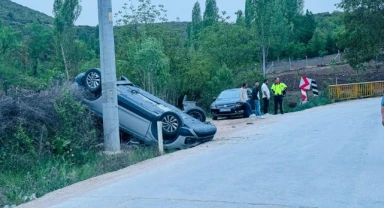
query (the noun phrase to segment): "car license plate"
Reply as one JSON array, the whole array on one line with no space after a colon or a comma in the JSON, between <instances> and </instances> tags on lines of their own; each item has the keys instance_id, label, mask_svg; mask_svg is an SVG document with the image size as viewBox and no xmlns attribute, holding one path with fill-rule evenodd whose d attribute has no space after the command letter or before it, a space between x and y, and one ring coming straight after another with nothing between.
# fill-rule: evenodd
<instances>
[{"instance_id":1,"label":"car license plate","mask_svg":"<svg viewBox=\"0 0 384 208\"><path fill-rule=\"evenodd\" d=\"M220 112L231 112L231 109L227 108L225 109L220 109Z\"/></svg>"}]
</instances>

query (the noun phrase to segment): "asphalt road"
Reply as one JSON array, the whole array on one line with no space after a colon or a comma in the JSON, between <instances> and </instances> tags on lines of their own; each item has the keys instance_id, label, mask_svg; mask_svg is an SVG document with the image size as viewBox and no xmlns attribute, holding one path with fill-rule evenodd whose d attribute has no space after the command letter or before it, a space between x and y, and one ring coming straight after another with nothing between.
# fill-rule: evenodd
<instances>
[{"instance_id":1,"label":"asphalt road","mask_svg":"<svg viewBox=\"0 0 384 208\"><path fill-rule=\"evenodd\" d=\"M266 207L270 208L281 207L333 207L337 208L370 207L384 207L384 129L381 125L380 108L380 99L376 98L340 103L296 113L268 117L263 120L243 120L221 121L217 123L225 133L220 135L216 141L202 146L163 157L124 170L112 181L96 179L70 187L64 191L51 194L23 207L79 208L77 207L106 208L130 207L139 208L243 208ZM80 192L83 186L89 187ZM78 190L77 194L70 194ZM247 126L247 122L253 122Z\"/></svg>"}]
</instances>

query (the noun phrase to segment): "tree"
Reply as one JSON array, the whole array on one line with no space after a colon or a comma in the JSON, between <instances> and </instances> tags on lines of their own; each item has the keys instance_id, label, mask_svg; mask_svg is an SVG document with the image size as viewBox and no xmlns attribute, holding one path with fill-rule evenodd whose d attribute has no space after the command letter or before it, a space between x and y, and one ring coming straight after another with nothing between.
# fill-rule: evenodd
<instances>
[{"instance_id":1,"label":"tree","mask_svg":"<svg viewBox=\"0 0 384 208\"><path fill-rule=\"evenodd\" d=\"M203 20L204 26L205 27L211 26L212 25L218 22L219 18L219 10L216 4L216 0L206 0L204 16Z\"/></svg>"},{"instance_id":2,"label":"tree","mask_svg":"<svg viewBox=\"0 0 384 208\"><path fill-rule=\"evenodd\" d=\"M159 42L152 38L147 38L143 43L140 50L139 48L136 53L134 57L134 69L138 75L137 77L140 82L144 90L157 95L161 97L166 97L166 93L168 83L170 79L169 69L169 60L163 52L162 46Z\"/></svg>"},{"instance_id":3,"label":"tree","mask_svg":"<svg viewBox=\"0 0 384 208\"><path fill-rule=\"evenodd\" d=\"M197 36L201 29L201 25L202 21L201 11L199 2L196 2L193 8L192 15L192 26L193 36L196 41L197 37Z\"/></svg>"},{"instance_id":4,"label":"tree","mask_svg":"<svg viewBox=\"0 0 384 208\"><path fill-rule=\"evenodd\" d=\"M254 19L255 12L254 8L255 4L255 0L246 0L245 7L245 22L247 27L250 28L252 26Z\"/></svg>"},{"instance_id":5,"label":"tree","mask_svg":"<svg viewBox=\"0 0 384 208\"><path fill-rule=\"evenodd\" d=\"M225 65L236 73L242 69L242 67L247 67L252 64L252 60L255 58L255 54L257 50L256 42L248 31L248 29L242 25L232 24L225 22L221 22L213 26L207 28L203 30L200 36L199 45L201 49L200 53L211 60L211 62L215 64L219 67Z\"/></svg>"},{"instance_id":6,"label":"tree","mask_svg":"<svg viewBox=\"0 0 384 208\"><path fill-rule=\"evenodd\" d=\"M130 7L126 2L122 8L122 11L118 11L115 15L116 19L116 23L119 25L130 26L129 30L134 30L135 33L140 35L140 31L145 33L149 29L151 29L155 22L167 22L167 14L165 9L163 5L153 5L151 0L139 0L139 4L136 8L132 2L132 0L129 0Z\"/></svg>"},{"instance_id":7,"label":"tree","mask_svg":"<svg viewBox=\"0 0 384 208\"><path fill-rule=\"evenodd\" d=\"M26 38L25 45L27 46L29 59L30 59L30 63L32 67L32 74L35 76L39 75L38 74L38 66L39 62L46 60L47 60L50 53L51 48L52 44L52 32L38 22L35 22L26 26L30 29L30 35Z\"/></svg>"},{"instance_id":8,"label":"tree","mask_svg":"<svg viewBox=\"0 0 384 208\"><path fill-rule=\"evenodd\" d=\"M73 44L75 37L75 31L74 24L80 14L82 9L80 4L80 0L55 0L54 2L53 11L55 19L54 24L56 43L57 54L61 54L61 59L64 66L67 80L69 80L71 75L70 74L71 71L74 70L74 64L70 57L74 51Z\"/></svg>"},{"instance_id":9,"label":"tree","mask_svg":"<svg viewBox=\"0 0 384 208\"><path fill-rule=\"evenodd\" d=\"M293 24L295 18L298 16L303 14L304 2L304 0L284 0L283 2L284 4L283 9L284 15L286 18L289 24Z\"/></svg>"},{"instance_id":10,"label":"tree","mask_svg":"<svg viewBox=\"0 0 384 208\"><path fill-rule=\"evenodd\" d=\"M11 63L12 61L15 50L18 48L18 33L11 28L5 25L0 21L0 61L8 63L8 62Z\"/></svg>"},{"instance_id":11,"label":"tree","mask_svg":"<svg viewBox=\"0 0 384 208\"><path fill-rule=\"evenodd\" d=\"M257 1L253 1L253 5L248 7L253 8L253 12L249 14L252 14L254 19L249 21L253 22L252 26L254 31L255 36L254 38L259 41L259 46L262 56L262 61L263 73L265 76L266 70L266 61L268 54L269 49L274 46L277 51L281 51L286 41L287 37L287 31L288 25L286 17L284 15L284 5L285 0L261 0Z\"/></svg>"},{"instance_id":12,"label":"tree","mask_svg":"<svg viewBox=\"0 0 384 208\"><path fill-rule=\"evenodd\" d=\"M117 25L124 26L119 28L116 32L117 55L126 53L124 52L129 49L125 45L132 42L136 42L136 44L140 44L143 40L149 37L155 37L161 39L156 35L162 35L164 29L164 25L159 23L163 23L167 21L167 14L165 9L163 5L152 5L151 0L139 0L139 4L136 8L132 2L132 0L129 0L131 6L128 6L128 3L125 3L121 11L117 12L115 16Z\"/></svg>"},{"instance_id":13,"label":"tree","mask_svg":"<svg viewBox=\"0 0 384 208\"><path fill-rule=\"evenodd\" d=\"M197 46L196 41L198 40L198 36L202 28L202 19L200 5L198 1L197 1L194 6L192 12L192 19L190 31L189 36L190 36L190 40L194 46L195 50L197 50Z\"/></svg>"},{"instance_id":14,"label":"tree","mask_svg":"<svg viewBox=\"0 0 384 208\"><path fill-rule=\"evenodd\" d=\"M327 54L326 47L326 35L319 30L316 30L314 34L307 47L308 47L308 53L310 57L321 56L323 56Z\"/></svg>"},{"instance_id":15,"label":"tree","mask_svg":"<svg viewBox=\"0 0 384 208\"><path fill-rule=\"evenodd\" d=\"M246 22L245 21L243 14L243 11L241 10L239 10L235 13L237 17L236 20L236 24L238 25L242 25Z\"/></svg>"},{"instance_id":16,"label":"tree","mask_svg":"<svg viewBox=\"0 0 384 208\"><path fill-rule=\"evenodd\" d=\"M306 44L310 41L315 31L317 26L315 18L313 14L307 10L305 15L300 15L295 18L294 23L295 26L293 32L293 37L290 39L294 42L298 42Z\"/></svg>"},{"instance_id":17,"label":"tree","mask_svg":"<svg viewBox=\"0 0 384 208\"><path fill-rule=\"evenodd\" d=\"M384 44L384 40L383 36L384 32L384 0L342 0L338 6L345 11L345 15L344 19L345 25L345 31L343 39L343 43L347 50L346 56L351 65L355 67L374 58L378 55L383 52Z\"/></svg>"}]
</instances>

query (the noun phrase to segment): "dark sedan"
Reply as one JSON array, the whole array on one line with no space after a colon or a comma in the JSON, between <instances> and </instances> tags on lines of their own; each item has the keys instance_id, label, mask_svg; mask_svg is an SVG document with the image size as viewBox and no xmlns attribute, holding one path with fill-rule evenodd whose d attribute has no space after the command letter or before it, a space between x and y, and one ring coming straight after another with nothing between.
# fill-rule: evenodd
<instances>
[{"instance_id":1,"label":"dark sedan","mask_svg":"<svg viewBox=\"0 0 384 208\"><path fill-rule=\"evenodd\" d=\"M214 99L214 101L211 105L211 111L212 119L217 121L218 117L238 117L240 116L245 117L244 104L240 102L240 89L238 88L236 89L232 89L226 90L220 93L218 97ZM250 94L251 93L249 89L248 90L248 94Z\"/></svg>"}]
</instances>

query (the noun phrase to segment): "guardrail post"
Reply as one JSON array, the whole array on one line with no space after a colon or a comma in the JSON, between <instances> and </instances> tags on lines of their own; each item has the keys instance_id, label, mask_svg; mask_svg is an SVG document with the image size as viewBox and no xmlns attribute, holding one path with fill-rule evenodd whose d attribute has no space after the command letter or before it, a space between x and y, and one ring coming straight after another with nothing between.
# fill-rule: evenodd
<instances>
[{"instance_id":1,"label":"guardrail post","mask_svg":"<svg viewBox=\"0 0 384 208\"><path fill-rule=\"evenodd\" d=\"M160 154L163 155L164 153L163 138L162 127L162 123L163 122L159 121L157 123L158 140L158 146Z\"/></svg>"},{"instance_id":2,"label":"guardrail post","mask_svg":"<svg viewBox=\"0 0 384 208\"><path fill-rule=\"evenodd\" d=\"M370 83L371 92L370 96L373 96L374 94L374 87L373 83Z\"/></svg>"},{"instance_id":3,"label":"guardrail post","mask_svg":"<svg viewBox=\"0 0 384 208\"><path fill-rule=\"evenodd\" d=\"M336 89L337 98L340 99L340 86L337 86Z\"/></svg>"}]
</instances>

